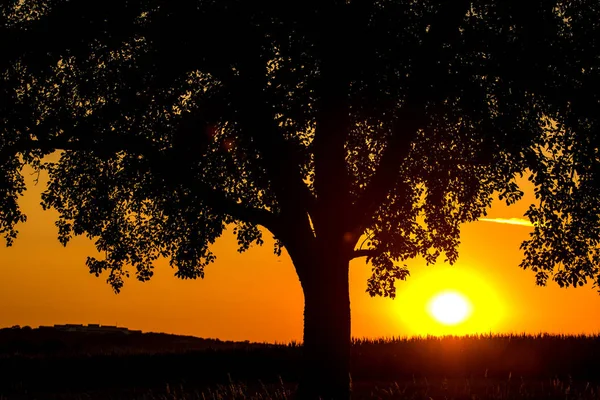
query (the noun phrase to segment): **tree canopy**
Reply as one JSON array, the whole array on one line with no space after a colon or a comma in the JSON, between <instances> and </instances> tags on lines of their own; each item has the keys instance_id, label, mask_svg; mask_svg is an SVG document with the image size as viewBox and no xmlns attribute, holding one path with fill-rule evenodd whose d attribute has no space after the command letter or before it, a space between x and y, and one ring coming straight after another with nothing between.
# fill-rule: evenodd
<instances>
[{"instance_id":1,"label":"tree canopy","mask_svg":"<svg viewBox=\"0 0 600 400\"><path fill-rule=\"evenodd\" d=\"M409 274L402 261L421 255L432 264L441 254L450 262L456 261L460 224L483 216L496 194L511 204L523 195L514 178L530 174L538 201L526 214L535 225L529 241L525 242L523 267L533 270L542 285L550 276L562 285L579 285L591 278L600 284L598 241L600 237L600 163L598 152L600 7L593 1L368 1L286 2L129 0L108 6L102 1L3 1L0 49L2 78L0 157L0 230L9 245L16 236L16 224L25 220L16 201L25 188L20 170L26 164L48 171L50 179L42 205L58 210L59 241L66 244L73 235L89 235L106 258L86 261L92 273L108 272L108 281L118 292L131 265L138 280L150 279L154 260L166 256L180 278L203 277L204 267L215 259L209 245L233 223L241 252L262 241L261 225L276 237L276 255L285 246L294 259L294 243L343 240L346 257L367 256L374 269L367 288L370 294L394 296L396 280ZM44 157L58 150L61 159L49 162Z\"/></svg>"}]
</instances>

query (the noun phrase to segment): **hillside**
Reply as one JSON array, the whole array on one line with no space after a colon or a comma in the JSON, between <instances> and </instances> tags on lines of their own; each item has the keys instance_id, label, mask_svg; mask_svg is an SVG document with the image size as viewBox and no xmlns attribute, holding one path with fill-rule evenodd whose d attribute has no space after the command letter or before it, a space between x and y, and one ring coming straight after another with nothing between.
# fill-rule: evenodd
<instances>
[{"instance_id":1,"label":"hillside","mask_svg":"<svg viewBox=\"0 0 600 400\"><path fill-rule=\"evenodd\" d=\"M0 358L15 355L36 356L69 355L118 355L148 353L168 353L212 349L223 349L250 346L249 342L236 342L161 333L143 333L139 331L128 331L125 327L120 330L93 332L95 331L67 331L52 327L42 327L33 329L29 327L0 328Z\"/></svg>"}]
</instances>

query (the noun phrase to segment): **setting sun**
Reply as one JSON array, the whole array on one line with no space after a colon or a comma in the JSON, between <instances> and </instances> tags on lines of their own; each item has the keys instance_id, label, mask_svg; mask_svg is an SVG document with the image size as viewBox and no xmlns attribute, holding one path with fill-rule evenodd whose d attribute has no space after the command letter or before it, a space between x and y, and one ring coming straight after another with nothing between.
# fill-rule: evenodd
<instances>
[{"instance_id":1,"label":"setting sun","mask_svg":"<svg viewBox=\"0 0 600 400\"><path fill-rule=\"evenodd\" d=\"M501 294L504 287L496 281L483 274L476 268L462 265L452 266L439 265L416 272L407 286L398 294L396 304L398 323L398 328L410 335L460 335L490 332L496 330L504 324L509 316L506 310L511 307L511 301Z\"/></svg>"},{"instance_id":2,"label":"setting sun","mask_svg":"<svg viewBox=\"0 0 600 400\"><path fill-rule=\"evenodd\" d=\"M446 325L454 325L462 322L468 318L471 312L471 303L461 294L454 291L447 291L439 294L432 298L432 299L428 305L428 312L438 321Z\"/></svg>"}]
</instances>

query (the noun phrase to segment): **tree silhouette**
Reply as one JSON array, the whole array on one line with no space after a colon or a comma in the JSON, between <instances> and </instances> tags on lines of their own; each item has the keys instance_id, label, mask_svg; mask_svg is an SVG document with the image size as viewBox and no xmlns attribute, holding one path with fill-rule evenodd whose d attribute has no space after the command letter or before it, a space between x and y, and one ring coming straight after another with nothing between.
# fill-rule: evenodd
<instances>
[{"instance_id":1,"label":"tree silhouette","mask_svg":"<svg viewBox=\"0 0 600 400\"><path fill-rule=\"evenodd\" d=\"M243 0L184 1L136 0L111 3L95 0L3 1L0 48L2 77L0 160L0 230L9 245L16 236L15 224L24 220L16 199L25 189L20 169L27 164L50 173L42 205L58 210L59 240L65 245L73 235L88 235L106 258L86 260L91 273L108 275L108 281L118 293L131 266L140 281L151 279L154 260L167 257L181 279L204 277L204 267L215 260L209 246L232 224L241 252L262 241L263 227L274 236L276 255L285 247L293 262L305 295L304 329L305 371L299 390L302 397L344 398L349 396L350 326L348 267L351 259L365 256L373 271L366 290L372 295L395 296L395 282L409 275L403 261L422 255L431 264L441 256L451 263L456 260L460 225L484 215L496 195L510 204L523 196L514 178L530 173L539 202L526 213L535 226L521 266L534 270L543 285L550 275L562 285L578 285L590 278L600 283L598 264L600 173L598 122L600 8L595 1L437 0L247 2ZM60 160L50 163L43 157L60 150Z\"/></svg>"}]
</instances>

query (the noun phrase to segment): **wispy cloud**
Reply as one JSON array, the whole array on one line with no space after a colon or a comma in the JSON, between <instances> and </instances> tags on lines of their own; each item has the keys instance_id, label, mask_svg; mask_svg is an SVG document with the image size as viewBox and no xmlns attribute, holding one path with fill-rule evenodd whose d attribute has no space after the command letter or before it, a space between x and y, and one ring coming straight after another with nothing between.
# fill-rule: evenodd
<instances>
[{"instance_id":1,"label":"wispy cloud","mask_svg":"<svg viewBox=\"0 0 600 400\"><path fill-rule=\"evenodd\" d=\"M479 221L490 222L505 224L510 224L514 225L527 226L532 227L533 225L529 220L521 218L480 218Z\"/></svg>"}]
</instances>

